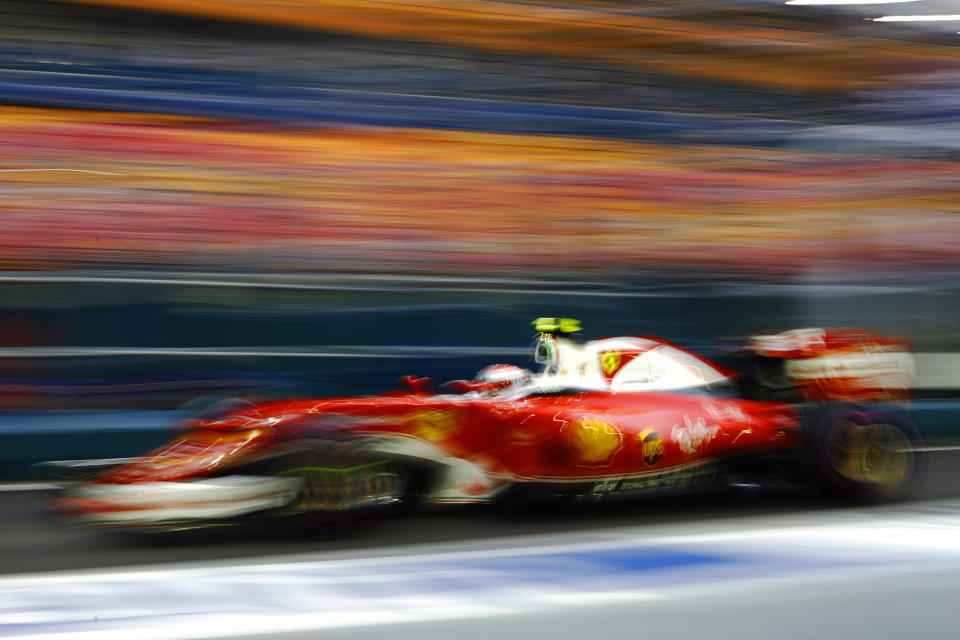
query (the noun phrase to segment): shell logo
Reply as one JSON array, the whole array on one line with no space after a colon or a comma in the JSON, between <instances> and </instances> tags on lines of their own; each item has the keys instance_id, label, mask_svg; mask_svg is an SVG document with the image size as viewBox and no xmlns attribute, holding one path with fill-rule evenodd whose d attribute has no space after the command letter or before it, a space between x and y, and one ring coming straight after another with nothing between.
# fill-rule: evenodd
<instances>
[{"instance_id":1,"label":"shell logo","mask_svg":"<svg viewBox=\"0 0 960 640\"><path fill-rule=\"evenodd\" d=\"M623 438L621 432L613 425L602 420L591 418L583 418L572 423L570 431L571 442L582 463L590 465L596 465L608 463L613 454L621 448Z\"/></svg>"},{"instance_id":2,"label":"shell logo","mask_svg":"<svg viewBox=\"0 0 960 640\"><path fill-rule=\"evenodd\" d=\"M457 429L459 421L458 413L454 411L421 411L410 414L406 419L411 428L411 434L418 437L431 442L439 442L447 439L453 435Z\"/></svg>"}]
</instances>

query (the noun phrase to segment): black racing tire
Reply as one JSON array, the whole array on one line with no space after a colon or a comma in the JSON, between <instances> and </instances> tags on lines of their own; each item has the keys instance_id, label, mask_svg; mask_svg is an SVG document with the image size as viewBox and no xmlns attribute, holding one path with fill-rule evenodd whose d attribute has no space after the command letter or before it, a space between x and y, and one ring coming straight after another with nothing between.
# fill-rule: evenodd
<instances>
[{"instance_id":1,"label":"black racing tire","mask_svg":"<svg viewBox=\"0 0 960 640\"><path fill-rule=\"evenodd\" d=\"M916 493L926 472L927 457L920 432L914 423L900 411L871 409L847 403L830 403L816 407L807 414L805 428L807 458L818 485L829 496L851 499L861 502L887 502L907 499Z\"/></svg>"},{"instance_id":2,"label":"black racing tire","mask_svg":"<svg viewBox=\"0 0 960 640\"><path fill-rule=\"evenodd\" d=\"M438 470L420 460L404 458L381 459L365 457L352 451L352 443L345 443L330 450L315 453L306 466L359 466L373 464L382 466L372 481L380 483L386 481L390 485L381 485L388 489L387 493L395 493L395 499L377 504L362 504L354 507L313 510L308 507L301 509L295 508L289 519L299 528L312 530L337 528L361 524L366 525L385 519L403 517L420 509L436 480ZM317 497L311 494L317 489L307 482L297 500L310 504ZM286 470L279 475L297 475L296 470ZM323 497L336 501L337 495ZM350 499L348 495L341 495L344 500Z\"/></svg>"}]
</instances>

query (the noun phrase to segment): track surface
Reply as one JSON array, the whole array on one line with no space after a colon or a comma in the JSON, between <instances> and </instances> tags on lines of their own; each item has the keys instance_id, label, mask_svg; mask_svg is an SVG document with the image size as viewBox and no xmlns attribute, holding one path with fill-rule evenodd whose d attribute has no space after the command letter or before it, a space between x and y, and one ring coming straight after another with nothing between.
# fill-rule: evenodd
<instances>
[{"instance_id":1,"label":"track surface","mask_svg":"<svg viewBox=\"0 0 960 640\"><path fill-rule=\"evenodd\" d=\"M778 492L755 495L673 497L568 510L519 513L478 505L472 505L422 512L401 518L345 528L307 532L278 529L245 531L235 529L166 538L138 535L123 537L98 532L66 529L46 512L46 503L54 493L46 491L0 491L0 574L66 570L212 560L244 559L294 553L330 552L342 555L374 552L382 546L437 544L553 533L583 533L625 526L654 528L667 525L677 533L697 524L740 520L744 518L809 513L814 517L849 507L832 505L817 497ZM943 452L930 455L929 475L918 500L960 498L960 452Z\"/></svg>"},{"instance_id":2,"label":"track surface","mask_svg":"<svg viewBox=\"0 0 960 640\"><path fill-rule=\"evenodd\" d=\"M48 492L11 491L0 495L0 637L36 640L185 640L189 638L397 638L582 638L603 633L604 638L632 638L651 633L673 638L734 637L746 639L830 637L892 639L921 634L926 638L956 638L960 615L956 605L960 576L960 455L940 452L932 457L929 479L919 501L888 506L831 506L811 497L789 494L661 499L611 507L520 514L481 508L419 513L400 519L336 531L303 533L226 530L210 535L164 539L147 536L129 539L63 529L43 511Z\"/></svg>"}]
</instances>

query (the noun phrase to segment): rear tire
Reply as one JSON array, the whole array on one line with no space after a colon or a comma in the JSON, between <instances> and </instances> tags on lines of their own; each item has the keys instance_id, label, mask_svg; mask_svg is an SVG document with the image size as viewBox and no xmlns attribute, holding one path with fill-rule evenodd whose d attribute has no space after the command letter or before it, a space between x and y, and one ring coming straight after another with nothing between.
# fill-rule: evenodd
<instances>
[{"instance_id":1,"label":"rear tire","mask_svg":"<svg viewBox=\"0 0 960 640\"><path fill-rule=\"evenodd\" d=\"M924 475L926 467L926 455L919 430L907 417L896 411L872 410L845 403L831 403L817 407L808 417L806 431L808 460L821 488L830 495L846 497L868 502L882 502L906 499L915 494Z\"/></svg>"}]
</instances>

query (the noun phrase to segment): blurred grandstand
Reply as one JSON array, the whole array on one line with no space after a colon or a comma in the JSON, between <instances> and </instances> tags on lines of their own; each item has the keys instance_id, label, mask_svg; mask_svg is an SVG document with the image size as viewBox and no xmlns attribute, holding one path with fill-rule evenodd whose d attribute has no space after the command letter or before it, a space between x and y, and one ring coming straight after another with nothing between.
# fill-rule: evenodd
<instances>
[{"instance_id":1,"label":"blurred grandstand","mask_svg":"<svg viewBox=\"0 0 960 640\"><path fill-rule=\"evenodd\" d=\"M942 152L943 136L914 124L893 143L862 144L865 114L890 101L889 87L957 68L957 48L899 31L881 33L852 18L759 2L700 3L595 2L571 7L548 3L375 3L359 0L299 2L32 2L4 0L0 71L6 220L2 262L9 269L104 267L296 270L453 271L478 268L511 273L560 269L598 273L664 265L739 273L875 268L878 254L902 267L955 266L956 153Z\"/></svg>"}]
</instances>

